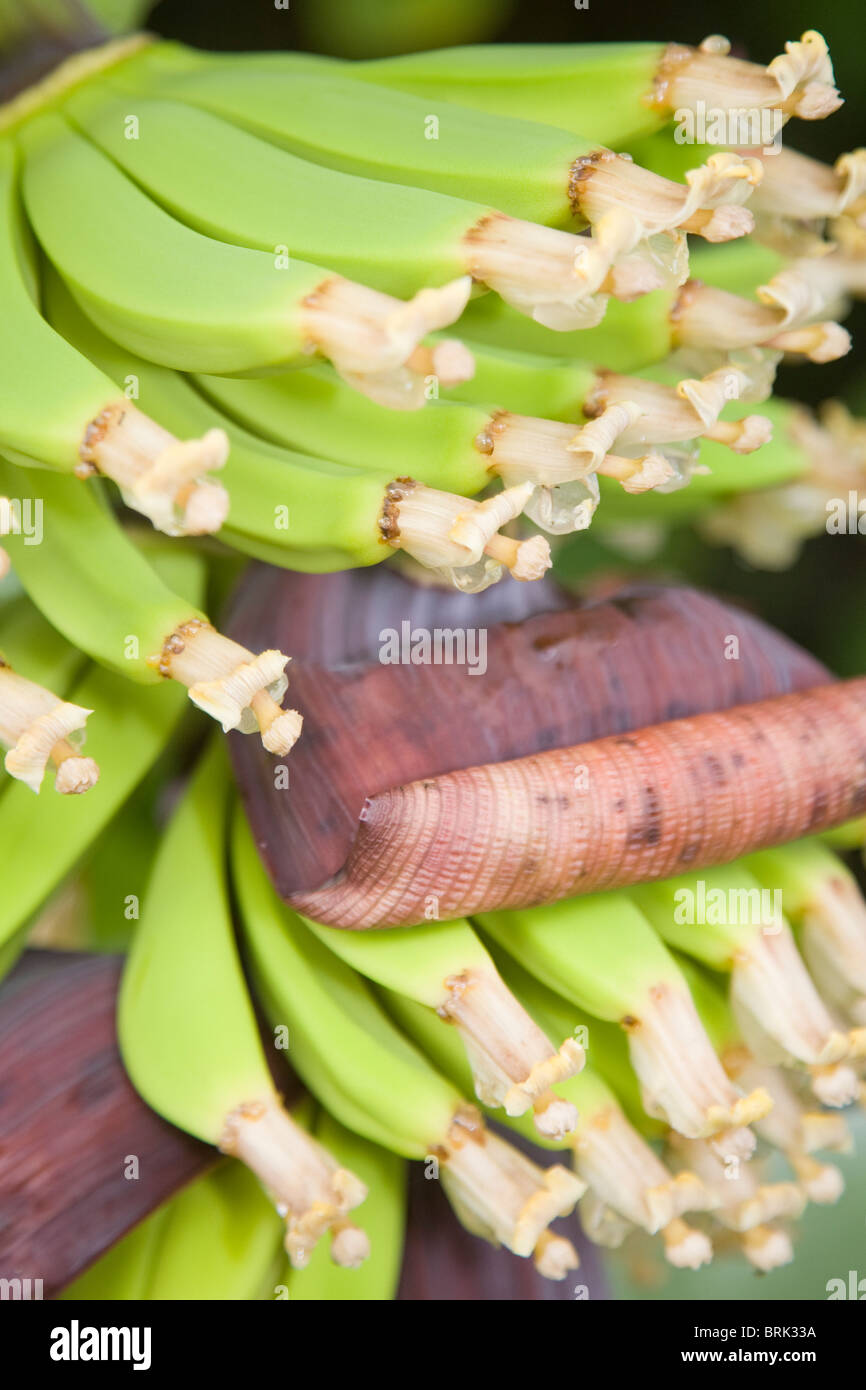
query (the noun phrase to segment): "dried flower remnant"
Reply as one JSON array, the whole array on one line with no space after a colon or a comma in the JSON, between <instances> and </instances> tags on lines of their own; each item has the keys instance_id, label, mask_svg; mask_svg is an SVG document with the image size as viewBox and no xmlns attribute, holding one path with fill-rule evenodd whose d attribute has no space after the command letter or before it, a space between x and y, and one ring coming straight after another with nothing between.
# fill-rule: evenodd
<instances>
[{"instance_id":1,"label":"dried flower remnant","mask_svg":"<svg viewBox=\"0 0 866 1390\"><path fill-rule=\"evenodd\" d=\"M95 760L80 753L85 723L93 711L59 699L51 692L20 675L0 657L0 745L7 748L4 765L9 775L23 782L35 792L39 792L49 762L55 767L55 789L62 794L81 794L91 789L98 781L99 770Z\"/></svg>"}]
</instances>

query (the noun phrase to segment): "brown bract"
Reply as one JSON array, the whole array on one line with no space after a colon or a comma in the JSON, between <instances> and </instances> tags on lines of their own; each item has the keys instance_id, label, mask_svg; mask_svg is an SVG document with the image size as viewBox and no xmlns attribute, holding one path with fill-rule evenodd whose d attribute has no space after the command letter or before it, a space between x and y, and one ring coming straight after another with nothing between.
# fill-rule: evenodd
<instances>
[{"instance_id":1,"label":"brown bract","mask_svg":"<svg viewBox=\"0 0 866 1390\"><path fill-rule=\"evenodd\" d=\"M581 890L579 882L559 880L568 846L563 842L548 861L547 839L583 817L594 796L576 796L584 758L575 745L818 685L829 678L821 664L749 615L690 589L648 588L578 605L545 581L532 587L505 584L474 597L413 586L395 572L380 567L354 576L302 576L261 569L251 574L238 596L231 630L246 642L293 642L293 695L305 716L305 736L293 754L290 787L275 788L272 766L248 740L230 739L237 773L257 841L279 892L317 918L346 890L345 868L349 863L376 877L364 890L392 915L386 916L366 898L363 910L343 904L355 926L385 919L411 921L424 919L426 894L438 898L440 918L461 915L460 901L510 866L498 886L503 906ZM486 671L474 677L460 664L384 664L379 660L384 633L401 631L472 630L486 634ZM647 806L660 795L660 839L675 827L665 800L667 771L654 761L650 780L637 781L627 813L612 812L611 827L644 824ZM434 856L403 903L408 861L402 817L411 801L413 818L423 804L438 828L432 838L415 841ZM732 808L745 771L737 768L726 787L717 787L705 760L689 813L700 819L712 804L738 822ZM616 771L638 766L625 744L593 754L604 787ZM628 857L646 878L657 857L657 844L633 845ZM504 824L504 801L495 809L490 790L512 799L507 847L490 842ZM796 779L790 768L783 777L776 762L765 795ZM607 841L585 832L593 852L607 853ZM824 727L820 720L810 732L823 754ZM385 851L374 860L362 849L375 843ZM676 833L683 850L689 845L681 826ZM735 638L739 656L726 658ZM425 818L423 836L435 826Z\"/></svg>"}]
</instances>

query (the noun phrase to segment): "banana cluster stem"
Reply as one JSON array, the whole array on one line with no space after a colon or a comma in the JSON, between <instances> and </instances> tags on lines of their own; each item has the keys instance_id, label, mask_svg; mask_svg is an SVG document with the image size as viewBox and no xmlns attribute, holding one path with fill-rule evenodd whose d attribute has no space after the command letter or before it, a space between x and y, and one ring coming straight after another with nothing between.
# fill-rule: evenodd
<instances>
[{"instance_id":1,"label":"banana cluster stem","mask_svg":"<svg viewBox=\"0 0 866 1390\"><path fill-rule=\"evenodd\" d=\"M218 530L228 514L229 500L226 490L208 476L225 465L229 450L229 440L223 429L211 429L198 440L180 441L124 399L108 404L86 427L79 451L78 476L85 478L97 471L117 483L126 504L148 518L154 527L170 535L208 534Z\"/></svg>"},{"instance_id":2,"label":"banana cluster stem","mask_svg":"<svg viewBox=\"0 0 866 1390\"><path fill-rule=\"evenodd\" d=\"M290 658L275 650L268 650L256 655L221 634L203 620L192 619L173 631L165 641L162 650L149 660L161 674L186 686L193 703L220 723L224 731L237 729L244 733L259 732L264 746L271 754L286 755L300 736L303 721L298 711L281 709L280 702L289 684L284 669Z\"/></svg>"},{"instance_id":3,"label":"banana cluster stem","mask_svg":"<svg viewBox=\"0 0 866 1390\"><path fill-rule=\"evenodd\" d=\"M578 1118L575 1107L551 1092L550 1087L578 1073L585 1064L584 1050L573 1038L566 1039L557 1051L496 973L470 969L446 981L447 999L436 1009L440 1016L457 1025L473 1071L477 1096L488 1106L503 1107L508 1115L517 1116L532 1110L538 1131L557 1140L573 1130Z\"/></svg>"},{"instance_id":4,"label":"banana cluster stem","mask_svg":"<svg viewBox=\"0 0 866 1390\"><path fill-rule=\"evenodd\" d=\"M571 1212L586 1188L575 1175L559 1164L543 1169L485 1128L476 1113L467 1110L456 1115L450 1128L441 1155L441 1180L458 1215L467 1227L523 1257L534 1256L541 1273L557 1280L579 1265L577 1255L570 1243L546 1230L552 1221Z\"/></svg>"},{"instance_id":5,"label":"banana cluster stem","mask_svg":"<svg viewBox=\"0 0 866 1390\"><path fill-rule=\"evenodd\" d=\"M241 1106L227 1117L219 1148L246 1163L272 1195L286 1223L285 1245L293 1267L303 1268L320 1238L329 1230L333 1233L331 1253L336 1263L355 1266L364 1260L369 1249L363 1233L345 1219L348 1212L364 1202L366 1187L354 1174L339 1166L326 1150L292 1120L274 1097Z\"/></svg>"},{"instance_id":6,"label":"banana cluster stem","mask_svg":"<svg viewBox=\"0 0 866 1390\"><path fill-rule=\"evenodd\" d=\"M91 710L60 700L51 692L19 675L0 659L0 744L7 748L4 765L10 775L26 784L35 792L39 791L49 760L56 767L55 788L60 794L80 794L92 788L98 780L99 770L94 760L83 756L70 740L70 735L83 730Z\"/></svg>"}]
</instances>

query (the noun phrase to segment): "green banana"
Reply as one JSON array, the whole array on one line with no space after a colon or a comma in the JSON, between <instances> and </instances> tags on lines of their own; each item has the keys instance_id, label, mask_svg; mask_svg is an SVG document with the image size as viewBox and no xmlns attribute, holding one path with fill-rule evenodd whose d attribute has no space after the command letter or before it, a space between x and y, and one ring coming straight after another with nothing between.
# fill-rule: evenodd
<instances>
[{"instance_id":1,"label":"green banana","mask_svg":"<svg viewBox=\"0 0 866 1390\"><path fill-rule=\"evenodd\" d=\"M632 1065L639 1079L646 1111L688 1136L711 1138L723 1152L747 1155L753 1147L753 1135L744 1127L768 1109L769 1099L760 1091L741 1097L725 1075L698 1018L682 974L645 917L624 893L611 892L520 911L482 914L478 923L505 951L550 988L602 1019L618 1023L626 1030Z\"/></svg>"},{"instance_id":2,"label":"green banana","mask_svg":"<svg viewBox=\"0 0 866 1390\"><path fill-rule=\"evenodd\" d=\"M747 401L764 395L765 373L726 365L700 380L685 379L674 386L657 379L615 374L574 362L560 369L562 384L546 387L545 360L482 349L475 355L484 377L462 389L460 400L439 401L409 419L387 416L346 388L326 366L264 379L195 378L208 400L241 424L276 442L369 468L390 464L396 473L410 460L413 471L438 481L437 469L450 466L469 492L497 473L509 487L529 482L535 489L524 510L544 530L561 533L587 526L598 502L598 479L608 479L630 495L654 489L667 490L690 480L681 462L697 452L696 440L705 436L742 455L761 447L771 433L768 419L741 411L738 422L718 419L734 395ZM571 420L584 420L577 428L560 421L515 414L484 402L508 400L507 385L520 372L524 397L536 393L532 376L538 377L538 396L558 395L566 380L572 391Z\"/></svg>"},{"instance_id":3,"label":"green banana","mask_svg":"<svg viewBox=\"0 0 866 1390\"><path fill-rule=\"evenodd\" d=\"M705 1208L705 1195L701 1185L686 1175L674 1181L651 1149L628 1122L617 1096L591 1063L583 1071L558 1083L558 1093L576 1107L580 1118L574 1131L559 1140L543 1135L540 1141L550 1148L571 1148L575 1170L587 1189L579 1203L583 1227L590 1238L605 1244L619 1244L634 1225L653 1233L661 1233L670 1263L696 1268L710 1259L712 1250L705 1236L688 1228L680 1218L685 1211ZM406 1033L460 1089L472 1083L465 1056L450 1030L441 1028L433 1010L391 990L381 991L386 1007ZM545 1031L584 1029L577 1012L510 961L507 967L509 985ZM538 1139L523 1121L509 1121L525 1137ZM596 1023L582 1035L593 1046Z\"/></svg>"},{"instance_id":4,"label":"green banana","mask_svg":"<svg viewBox=\"0 0 866 1390\"><path fill-rule=\"evenodd\" d=\"M228 788L223 749L215 742L201 760L185 796L166 831L153 870L143 914L125 965L118 1003L118 1034L124 1063L138 1092L165 1118L246 1163L273 1198L286 1222L286 1248L293 1263L303 1265L320 1237L333 1228L332 1255L337 1263L359 1263L367 1252L364 1234L348 1222L347 1213L364 1199L365 1187L298 1127L283 1108L270 1076L233 935L223 857Z\"/></svg>"},{"instance_id":5,"label":"green banana","mask_svg":"<svg viewBox=\"0 0 866 1390\"><path fill-rule=\"evenodd\" d=\"M459 1218L469 1229L526 1257L533 1255L542 1272L559 1279L577 1262L571 1244L546 1231L551 1219L572 1209L581 1189L569 1172L558 1165L542 1171L484 1128L480 1116L392 1024L364 981L333 953L277 897L260 862L247 824L239 814L234 823L232 862L243 930L257 989L278 1036L287 1032L289 1059L320 1102L348 1128L406 1158L423 1159L434 1167Z\"/></svg>"},{"instance_id":6,"label":"green banana","mask_svg":"<svg viewBox=\"0 0 866 1390\"><path fill-rule=\"evenodd\" d=\"M553 337L500 300L487 296L469 303L461 323L467 342L479 341L498 347L547 356L571 356L602 363L610 370L633 373L678 351L687 370L703 372L724 364L733 355L735 361L754 356L754 349L787 353L820 363L836 360L850 351L850 334L830 316L840 308L839 276L822 272L819 262L799 261L762 283L760 299L744 297L748 284L737 283L737 293L693 278L677 290L657 289L627 306L612 300L604 319L594 327ZM733 265L736 246L715 249L719 257Z\"/></svg>"},{"instance_id":7,"label":"green banana","mask_svg":"<svg viewBox=\"0 0 866 1390\"><path fill-rule=\"evenodd\" d=\"M470 242L481 237L479 280L492 284L484 270L494 241L490 207L477 207L481 199L513 218L559 227L577 219L595 232L575 266L590 296L602 292L627 297L684 275L686 230L713 240L740 236L752 228L752 217L742 207L761 166L730 153L716 153L704 167L688 172L686 185L676 185L607 150L599 150L597 139L544 125L438 101L433 114L427 99L355 82L352 68L332 67L326 72L295 70L290 76L265 64L203 64L180 76L171 67L160 75L161 49L153 49L115 71L113 77L141 96L153 92L201 106L243 126L302 158L351 174L471 200L481 215L470 232ZM563 266L575 259L564 243L506 226L515 244L548 249L554 262L562 246ZM550 306L550 327L565 327L575 305L561 316Z\"/></svg>"},{"instance_id":8,"label":"green banana","mask_svg":"<svg viewBox=\"0 0 866 1390\"><path fill-rule=\"evenodd\" d=\"M263 1298L274 1277L280 1256L282 1223L252 1173L240 1163L229 1160L185 1187L170 1203L159 1234L155 1256L151 1261L144 1296L147 1301L214 1300L244 1301Z\"/></svg>"},{"instance_id":9,"label":"green banana","mask_svg":"<svg viewBox=\"0 0 866 1390\"><path fill-rule=\"evenodd\" d=\"M169 1217L174 1198L158 1208L129 1232L59 1294L60 1301L143 1301L147 1296L148 1277L157 1254L161 1235Z\"/></svg>"},{"instance_id":10,"label":"green banana","mask_svg":"<svg viewBox=\"0 0 866 1390\"><path fill-rule=\"evenodd\" d=\"M307 922L319 940L355 970L381 985L404 994L435 1011L445 1025L452 1025L465 1048L472 1075L472 1088L484 1106L503 1108L510 1117L531 1112L541 1134L561 1137L573 1129L578 1117L575 1108L555 1096L550 1087L581 1070L584 1052L568 1030L557 1049L505 985L490 956L466 920L448 922L431 922L381 933L352 933Z\"/></svg>"},{"instance_id":11,"label":"green banana","mask_svg":"<svg viewBox=\"0 0 866 1390\"><path fill-rule=\"evenodd\" d=\"M857 1090L856 1074L846 1060L863 1055L866 1032L838 1028L819 996L794 943L793 934L781 910L781 892L763 887L741 862L630 889L630 897L668 944L730 976L731 1002L746 1043L760 1060L807 1067L816 1094L825 1104L844 1105L853 1100Z\"/></svg>"},{"instance_id":12,"label":"green banana","mask_svg":"<svg viewBox=\"0 0 866 1390\"><path fill-rule=\"evenodd\" d=\"M369 1190L364 1208L365 1226L371 1241L371 1254L360 1271L344 1271L326 1259L321 1248L314 1252L308 1266L302 1271L288 1269L278 1289L284 1288L290 1301L390 1301L395 1298L401 1269L406 1218L406 1164L397 1154L371 1143L345 1128L325 1111L318 1111L313 1128L316 1138L345 1166L357 1173Z\"/></svg>"},{"instance_id":13,"label":"green banana","mask_svg":"<svg viewBox=\"0 0 866 1390\"><path fill-rule=\"evenodd\" d=\"M346 448L344 463L300 453L268 442L238 426L207 403L186 377L143 360L112 343L84 317L59 279L52 275L46 280L48 312L56 328L116 381L131 382L162 422L192 422L209 429L217 420L232 444L225 477L230 497L230 518L219 534L230 545L292 569L319 571L376 563L400 547L465 590L483 587L499 578L505 565L518 577L533 577L549 564L549 547L541 536L517 543L496 535L496 522L518 513L532 490L527 482L475 507L460 494L486 487L490 476L483 456L475 451L429 449L425 457L434 484L405 488L406 455L394 456L397 478L380 460L370 456L368 468L359 467ZM404 426L420 416L393 416L347 389L342 404L367 432L393 439L395 418ZM478 529L455 542L449 532L464 513L473 516ZM393 494L405 489L414 493L408 504ZM382 529L394 530L398 532L385 542ZM288 375L302 379L318 368Z\"/></svg>"},{"instance_id":14,"label":"green banana","mask_svg":"<svg viewBox=\"0 0 866 1390\"><path fill-rule=\"evenodd\" d=\"M217 430L183 444L136 409L99 370L55 333L40 315L33 250L20 205L15 150L8 139L0 143L0 293L3 299L5 331L0 342L0 370L4 384L0 409L0 447L18 461L85 475L102 471L117 483L126 502L168 534L196 533L218 528L225 511L225 491L207 476L225 462L227 441ZM46 399L46 383L50 384L50 404Z\"/></svg>"},{"instance_id":15,"label":"green banana","mask_svg":"<svg viewBox=\"0 0 866 1390\"><path fill-rule=\"evenodd\" d=\"M159 756L183 713L184 704L180 690L173 686L160 691L138 690L107 671L89 665L68 692L77 704L99 710L99 721L94 723L90 745L100 768L99 788L72 808L63 797L37 803L23 787L11 786L0 792L0 841L4 846L4 890L0 907L0 949L8 952L4 963L7 969L24 945L29 919L104 830ZM199 555L172 547L158 554L159 567L192 603L200 599L204 586L204 567Z\"/></svg>"},{"instance_id":16,"label":"green banana","mask_svg":"<svg viewBox=\"0 0 866 1390\"><path fill-rule=\"evenodd\" d=\"M766 67L727 58L728 43L714 35L697 49L678 44L624 43L479 45L444 49L354 63L349 69L356 77L421 94L426 98L445 98L502 116L517 113L526 118L551 122L613 144L657 128L673 114L695 109L699 99L707 108L769 107L810 120L830 114L840 103L825 42L820 35L810 30Z\"/></svg>"},{"instance_id":17,"label":"green banana","mask_svg":"<svg viewBox=\"0 0 866 1390\"><path fill-rule=\"evenodd\" d=\"M193 1181L138 1225L60 1295L63 1300L112 1301L246 1300L266 1297L266 1287L273 1282L280 1242L281 1224L253 1176L242 1165L229 1160Z\"/></svg>"},{"instance_id":18,"label":"green banana","mask_svg":"<svg viewBox=\"0 0 866 1390\"><path fill-rule=\"evenodd\" d=\"M585 159L568 189L572 209L596 227L593 241L509 216L469 198L466 179L454 190L432 191L428 163L417 187L384 171L390 182L343 172L281 150L204 108L138 94L121 102L110 100L111 89L88 88L72 94L63 111L163 207L197 231L231 243L273 253L277 245L391 294L413 294L422 284L440 284L466 274L535 319L557 329L578 328L597 319L601 291L630 295L646 283L662 283L654 265L633 264L634 247L647 232L656 237L668 228L682 226L714 241L751 231L752 215L741 207L761 167L731 154L717 155L708 167L688 172L688 187L675 188L645 172L628 209L594 186L591 160ZM565 184L564 136L550 131L550 168L562 190L561 221L569 215ZM487 120L479 155L488 164L493 122ZM682 262L684 247L674 239L668 257L675 268ZM335 208L351 209L352 235L348 237ZM617 177L628 186L636 173L625 165ZM618 165L605 164L604 180L616 180ZM615 204L619 226L607 215ZM134 105L134 128L130 126L130 105Z\"/></svg>"},{"instance_id":19,"label":"green banana","mask_svg":"<svg viewBox=\"0 0 866 1390\"><path fill-rule=\"evenodd\" d=\"M805 961L824 999L847 1018L861 1027L866 1026L866 906L855 876L829 847L814 838L747 856L742 862L762 886L779 889L786 913L797 930Z\"/></svg>"},{"instance_id":20,"label":"green banana","mask_svg":"<svg viewBox=\"0 0 866 1390\"><path fill-rule=\"evenodd\" d=\"M438 290L423 290L407 304L279 252L268 254L206 237L172 218L109 159L58 114L47 113L24 125L18 135L24 154L22 189L26 210L37 239L90 317L106 332L133 351L171 367L221 373L258 371L303 364L312 352L322 352L357 387L389 403L411 408L424 403L424 372L416 372L409 361L421 337L459 318L471 288L468 276ZM98 199L99 218L92 218L90 209ZM470 369L464 353L459 373ZM79 194L83 187L90 191L86 203Z\"/></svg>"},{"instance_id":21,"label":"green banana","mask_svg":"<svg viewBox=\"0 0 866 1390\"><path fill-rule=\"evenodd\" d=\"M722 110L747 104L773 108L808 119L822 119L840 104L825 41L814 31L808 31L767 67L728 58L728 42L716 35L696 49L677 44L639 43L468 45L349 63L309 53L204 54L176 43L161 43L133 56L122 72L180 75L203 70L241 68L253 72L341 74L429 97L438 97L501 116L513 115L579 130L594 139L614 144L659 130L676 109L695 109L697 99Z\"/></svg>"},{"instance_id":22,"label":"green banana","mask_svg":"<svg viewBox=\"0 0 866 1390\"><path fill-rule=\"evenodd\" d=\"M186 686L193 703L219 721L224 729L258 730L268 751L285 755L300 734L301 718L296 711L282 709L279 703L288 683L282 672L289 658L273 650L255 655L221 635L184 596L173 592L146 560L93 487L85 488L60 474L46 473L39 487L47 518L47 535L40 546L30 547L22 534L13 532L6 537L19 576L36 606L76 647L130 680L153 684L167 677ZM0 490L20 498L28 476L0 457Z\"/></svg>"}]
</instances>

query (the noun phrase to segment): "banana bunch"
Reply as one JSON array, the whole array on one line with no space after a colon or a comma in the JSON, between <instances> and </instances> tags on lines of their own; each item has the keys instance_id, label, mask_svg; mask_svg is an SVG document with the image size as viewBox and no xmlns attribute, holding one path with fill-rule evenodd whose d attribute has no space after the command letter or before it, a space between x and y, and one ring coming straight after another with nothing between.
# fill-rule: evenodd
<instances>
[{"instance_id":1,"label":"banana bunch","mask_svg":"<svg viewBox=\"0 0 866 1390\"><path fill-rule=\"evenodd\" d=\"M676 1268L700 1269L718 1252L735 1252L764 1272L794 1258L794 1223L807 1205L835 1203L844 1188L840 1170L828 1157L852 1148L842 1108L863 1097L863 962L866 957L866 905L850 872L823 838L762 852L725 869L540 908L384 932L344 932L300 918L276 898L239 809L230 823L231 890L250 978L271 1030L269 1045L257 1030L231 922L225 841L229 786L223 749L207 748L159 844L140 922L130 932L119 1007L119 1034L126 1067L145 1100L171 1121L242 1161L223 1163L139 1228L69 1291L83 1297L390 1299L398 1277L404 1215L404 1159L422 1162L468 1230L534 1261L548 1277L562 1278L577 1265L573 1247L548 1224L577 1205L585 1235L610 1249L642 1231ZM280 1103L265 1058L270 1046L302 1079L324 1111ZM62 913L42 914L35 943L103 948L81 931L82 906L68 905L69 880L56 897L80 934L63 939ZM560 1161L542 1167L487 1129L475 1104ZM46 845L47 879L56 885L83 843ZM278 1269L280 1226L261 1190L283 1219L291 1269ZM133 848L113 894L116 917L129 882ZM330 1229L331 1259L314 1246ZM94 871L118 852L107 842ZM21 921L31 913L19 896L13 907Z\"/></svg>"},{"instance_id":2,"label":"banana bunch","mask_svg":"<svg viewBox=\"0 0 866 1390\"><path fill-rule=\"evenodd\" d=\"M549 536L687 519L761 563L785 564L824 517L826 499L864 477L863 429L836 406L816 417L771 393L781 361L834 362L851 344L839 320L866 290L866 155L855 149L827 168L787 147L773 159L738 141L684 151L671 136L674 112L762 110L779 122L826 118L840 104L824 39L810 30L765 67L729 58L726 42L477 48L350 64L304 55L208 55L138 37L88 50L0 108L0 680L1 973L31 941L127 951L117 1022L124 1062L144 1100L226 1158L136 1229L69 1291L80 1298L392 1299L397 1285L404 1229L406 1161L422 1162L465 1228L563 1280L578 1254L550 1224L577 1208L589 1239L613 1248L637 1231L656 1239L669 1265L697 1269L728 1248L762 1271L793 1258L792 1226L805 1206L837 1199L842 1175L824 1156L851 1146L842 1108L862 1100L866 1039L866 905L829 841L810 840L702 874L543 907L383 932L341 932L295 916L275 895L232 796L223 746L207 744L165 829L160 816L188 704L285 758L301 732L301 714L285 707L287 653L248 651L209 621L239 564L251 559L312 574L371 565L402 555L465 592L543 575L553 561ZM286 1061L313 1097L290 1104L277 1080ZM32 799L51 769L57 791L89 796ZM482 1111L515 1131L520 1147L487 1126ZM142 920L119 911L132 884Z\"/></svg>"}]
</instances>

